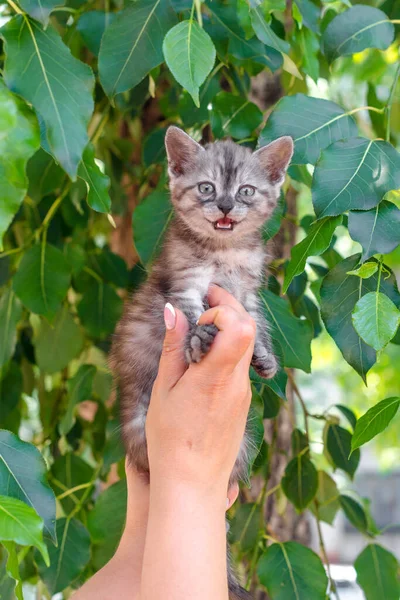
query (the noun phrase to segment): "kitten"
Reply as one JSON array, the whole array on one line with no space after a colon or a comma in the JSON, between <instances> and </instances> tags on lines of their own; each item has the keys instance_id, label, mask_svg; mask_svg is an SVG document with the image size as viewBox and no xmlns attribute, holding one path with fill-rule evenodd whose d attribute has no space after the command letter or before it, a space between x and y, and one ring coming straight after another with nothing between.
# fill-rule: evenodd
<instances>
[{"instance_id":1,"label":"kitten","mask_svg":"<svg viewBox=\"0 0 400 600\"><path fill-rule=\"evenodd\" d=\"M270 378L274 376L278 365L273 352L267 324L258 303L258 290L262 282L265 259L265 249L260 232L264 223L271 215L276 205L287 168L293 153L293 140L285 136L254 152L229 140L216 142L203 147L178 128L170 126L166 135L166 145L172 202L175 214L166 236L166 240L161 254L154 264L149 278L126 307L124 315L117 327L111 355L111 363L120 387L123 434L129 457L139 470L147 472L148 466L145 436L145 420L152 388L157 372L165 331L163 316L164 304L168 302L182 310L191 325L185 344L185 356L188 363L199 362L208 351L218 331L214 325L198 326L196 321L208 306L206 299L209 283L216 283L234 295L256 321L257 331L252 365L261 377ZM247 432L230 481L246 477L247 465L246 449L250 440Z\"/></svg>"}]
</instances>

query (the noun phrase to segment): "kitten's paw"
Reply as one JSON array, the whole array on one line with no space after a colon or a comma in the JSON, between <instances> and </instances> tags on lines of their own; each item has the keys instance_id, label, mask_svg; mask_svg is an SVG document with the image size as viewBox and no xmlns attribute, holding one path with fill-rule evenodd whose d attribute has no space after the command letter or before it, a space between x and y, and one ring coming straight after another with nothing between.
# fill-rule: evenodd
<instances>
[{"instance_id":1,"label":"kitten's paw","mask_svg":"<svg viewBox=\"0 0 400 600\"><path fill-rule=\"evenodd\" d=\"M216 335L218 333L218 329L215 325L212 324L208 325L198 325L189 331L186 341L185 356L188 363L198 363L208 353Z\"/></svg>"},{"instance_id":2,"label":"kitten's paw","mask_svg":"<svg viewBox=\"0 0 400 600\"><path fill-rule=\"evenodd\" d=\"M279 366L277 360L273 354L264 354L266 355L259 356L253 355L251 364L256 372L263 378L270 379L274 377L277 371Z\"/></svg>"}]
</instances>

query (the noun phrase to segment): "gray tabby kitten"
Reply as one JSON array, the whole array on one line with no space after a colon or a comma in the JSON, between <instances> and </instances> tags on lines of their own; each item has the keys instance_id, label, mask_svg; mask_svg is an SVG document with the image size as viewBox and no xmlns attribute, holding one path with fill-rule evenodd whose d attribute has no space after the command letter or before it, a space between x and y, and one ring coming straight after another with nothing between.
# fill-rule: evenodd
<instances>
[{"instance_id":1,"label":"gray tabby kitten","mask_svg":"<svg viewBox=\"0 0 400 600\"><path fill-rule=\"evenodd\" d=\"M208 306L206 298L210 283L216 283L234 295L256 321L257 332L252 365L261 377L270 378L274 376L278 365L273 352L267 324L259 306L257 293L262 281L266 256L260 230L275 208L293 150L292 138L285 136L254 152L231 141L218 141L203 147L178 128L169 127L166 137L171 196L175 214L168 231L162 252L153 267L151 275L127 306L116 331L111 357L111 363L120 387L123 434L129 457L140 471L148 472L148 465L145 434L145 420L153 384L157 374L165 331L163 312L166 301L182 310L191 325L185 345L185 356L188 363L199 362L208 351L217 333L215 325L198 326L196 321ZM247 432L231 477L232 482L245 477L247 466L247 447L250 440ZM242 594L233 579L231 585L232 594ZM232 599L247 596L231 595Z\"/></svg>"}]
</instances>

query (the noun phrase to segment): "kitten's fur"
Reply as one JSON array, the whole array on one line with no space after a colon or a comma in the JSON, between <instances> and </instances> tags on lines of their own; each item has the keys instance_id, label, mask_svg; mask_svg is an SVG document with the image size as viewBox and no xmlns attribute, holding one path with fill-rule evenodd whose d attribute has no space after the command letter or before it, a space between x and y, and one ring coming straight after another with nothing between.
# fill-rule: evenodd
<instances>
[{"instance_id":1,"label":"kitten's fur","mask_svg":"<svg viewBox=\"0 0 400 600\"><path fill-rule=\"evenodd\" d=\"M283 137L255 152L229 141L219 141L202 147L177 127L169 127L166 137L171 196L175 214L168 231L162 253L155 263L149 278L126 307L125 313L117 328L113 345L111 362L120 387L123 434L130 460L142 471L148 471L148 466L145 436L145 420L152 388L157 372L165 331L163 316L164 304L168 302L182 310L191 324L185 347L187 363L199 361L209 349L217 332L214 326L197 326L196 321L207 307L206 295L210 283L216 283L234 295L256 321L257 333L252 365L262 377L273 377L277 368L277 362L273 353L267 324L258 303L258 291L263 277L265 253L260 233L261 227L274 210L293 150L292 138ZM245 477L247 466L246 448L248 440L247 433L230 480L234 481ZM228 218L235 222L232 230L216 229L216 221L225 226ZM243 185L254 189L254 195L243 195L238 191ZM237 598L245 598L238 589L232 580L231 587ZM203 194L198 187L200 183L212 184L212 188L202 186Z\"/></svg>"}]
</instances>

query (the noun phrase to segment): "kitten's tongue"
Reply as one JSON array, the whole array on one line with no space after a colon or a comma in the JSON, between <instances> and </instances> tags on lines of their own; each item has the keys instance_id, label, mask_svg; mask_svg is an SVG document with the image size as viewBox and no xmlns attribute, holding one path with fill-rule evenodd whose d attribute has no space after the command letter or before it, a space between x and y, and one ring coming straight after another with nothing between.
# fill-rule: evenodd
<instances>
[{"instance_id":1,"label":"kitten's tongue","mask_svg":"<svg viewBox=\"0 0 400 600\"><path fill-rule=\"evenodd\" d=\"M228 217L224 217L224 218L219 219L215 224L216 229L232 229L233 227L233 220Z\"/></svg>"}]
</instances>

